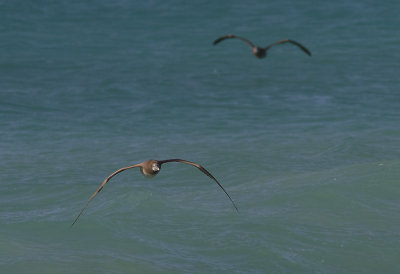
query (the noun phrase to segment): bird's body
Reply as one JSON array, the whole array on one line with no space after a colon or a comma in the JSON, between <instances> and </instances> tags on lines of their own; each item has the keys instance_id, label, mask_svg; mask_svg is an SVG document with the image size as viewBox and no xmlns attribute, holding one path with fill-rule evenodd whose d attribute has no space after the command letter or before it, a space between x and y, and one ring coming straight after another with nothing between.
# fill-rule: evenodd
<instances>
[{"instance_id":1,"label":"bird's body","mask_svg":"<svg viewBox=\"0 0 400 274\"><path fill-rule=\"evenodd\" d=\"M157 175L161 169L162 164L170 162L180 162L188 164L196 167L205 174L216 182L219 187L223 190L230 200L237 211L238 209L233 201L229 195L219 182L204 168L200 165L195 163L180 159L170 159L161 161L155 160L148 160L144 162L138 164L125 167L117 170L107 177L96 191L90 198L80 212L72 224L73 225L75 224L80 216L88 205L91 200L101 191L106 183L113 177L119 173L125 170L137 167L139 167L142 174L146 177L153 177Z\"/></svg>"},{"instance_id":2,"label":"bird's body","mask_svg":"<svg viewBox=\"0 0 400 274\"><path fill-rule=\"evenodd\" d=\"M160 170L161 168L161 164L156 160L149 160L144 162L143 162L140 168L141 173L146 177L150 178L156 176Z\"/></svg>"},{"instance_id":3,"label":"bird's body","mask_svg":"<svg viewBox=\"0 0 400 274\"><path fill-rule=\"evenodd\" d=\"M267 56L267 52L272 46L285 43L289 43L293 44L297 46L310 56L311 56L311 52L305 47L299 43L293 40L288 39L284 39L273 43L265 47L259 47L255 46L252 42L245 38L231 34L223 36L222 36L215 40L213 43L215 45L224 40L234 38L242 40L250 46L252 50L252 52L256 57L261 59L266 57Z\"/></svg>"},{"instance_id":4,"label":"bird's body","mask_svg":"<svg viewBox=\"0 0 400 274\"><path fill-rule=\"evenodd\" d=\"M266 56L266 50L262 48L258 47L253 47L252 50L253 54L257 57L261 59L261 58L265 58Z\"/></svg>"}]
</instances>

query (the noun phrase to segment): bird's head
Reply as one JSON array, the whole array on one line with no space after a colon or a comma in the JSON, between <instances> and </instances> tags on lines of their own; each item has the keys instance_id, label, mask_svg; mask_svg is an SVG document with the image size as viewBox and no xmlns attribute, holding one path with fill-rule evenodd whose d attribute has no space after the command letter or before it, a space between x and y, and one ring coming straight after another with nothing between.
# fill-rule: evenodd
<instances>
[{"instance_id":1,"label":"bird's head","mask_svg":"<svg viewBox=\"0 0 400 274\"><path fill-rule=\"evenodd\" d=\"M153 172L156 174L160 171L161 167L161 165L157 162L153 162L151 167Z\"/></svg>"}]
</instances>

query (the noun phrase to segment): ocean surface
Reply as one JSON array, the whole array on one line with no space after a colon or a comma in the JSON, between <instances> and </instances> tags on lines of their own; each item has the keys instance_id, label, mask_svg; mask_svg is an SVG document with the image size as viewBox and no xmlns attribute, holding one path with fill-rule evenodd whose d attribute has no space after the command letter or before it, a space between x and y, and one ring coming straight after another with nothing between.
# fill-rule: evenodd
<instances>
[{"instance_id":1,"label":"ocean surface","mask_svg":"<svg viewBox=\"0 0 400 274\"><path fill-rule=\"evenodd\" d=\"M18 1L0 0L0 273L400 273L400 31L400 1L297 1L293 0L209 1L104 1ZM85 203L106 177L119 168L151 159L162 159L179 158L201 164L218 179L238 206L238 214L218 185L194 167L180 163L166 163L157 176L150 179L142 176L139 169L130 169L115 176L91 202L76 224L71 224ZM231 33L242 36L262 47L286 37L300 42L312 52L311 58L291 43L271 47L265 60L254 58L248 45L237 39L226 40L215 46L211 43L220 36Z\"/></svg>"}]
</instances>

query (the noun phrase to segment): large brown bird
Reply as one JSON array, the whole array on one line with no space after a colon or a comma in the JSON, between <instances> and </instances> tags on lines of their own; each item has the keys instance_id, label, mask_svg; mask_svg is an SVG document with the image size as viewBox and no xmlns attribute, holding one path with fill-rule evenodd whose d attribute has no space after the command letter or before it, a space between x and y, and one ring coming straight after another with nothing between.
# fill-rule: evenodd
<instances>
[{"instance_id":1,"label":"large brown bird","mask_svg":"<svg viewBox=\"0 0 400 274\"><path fill-rule=\"evenodd\" d=\"M311 56L311 52L305 47L299 43L293 40L288 39L284 39L273 43L263 48L264 47L258 47L256 46L251 42L247 39L242 37L230 34L229 35L223 36L215 40L213 43L215 45L222 41L226 39L236 38L241 40L247 43L251 48L254 55L259 58L265 58L267 54L267 52L272 46L285 43L291 43L297 46L310 56Z\"/></svg>"},{"instance_id":2,"label":"large brown bird","mask_svg":"<svg viewBox=\"0 0 400 274\"><path fill-rule=\"evenodd\" d=\"M142 174L146 177L153 177L158 174L161 168L162 164L170 162L180 162L188 164L196 167L205 174L215 181L219 187L223 190L230 200L237 211L238 209L233 201L229 195L219 182L204 168L200 165L195 163L180 159L170 159L168 160L164 160L160 161L156 160L148 160L144 162L138 164L125 167L121 168L114 172L105 179L100 186L94 193L87 202L78 215L74 221L71 226L75 224L80 216L88 205L91 200L101 191L104 186L112 177L125 170L137 167L139 167Z\"/></svg>"}]
</instances>

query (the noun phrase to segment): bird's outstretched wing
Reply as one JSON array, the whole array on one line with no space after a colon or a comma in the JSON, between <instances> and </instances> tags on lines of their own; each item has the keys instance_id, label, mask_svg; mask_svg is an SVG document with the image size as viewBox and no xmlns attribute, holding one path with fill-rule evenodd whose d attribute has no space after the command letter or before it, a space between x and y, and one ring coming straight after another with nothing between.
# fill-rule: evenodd
<instances>
[{"instance_id":1,"label":"bird's outstretched wing","mask_svg":"<svg viewBox=\"0 0 400 274\"><path fill-rule=\"evenodd\" d=\"M143 164L141 163L142 164L138 164L121 168L114 172L105 179L100 186L94 193L86 203L75 219L71 226L73 226L77 221L80 216L86 208L91 200L99 193L107 182L114 176L123 171L132 168L139 167Z\"/></svg>"},{"instance_id":2,"label":"bird's outstretched wing","mask_svg":"<svg viewBox=\"0 0 400 274\"><path fill-rule=\"evenodd\" d=\"M297 46L301 49L307 54L310 56L311 56L311 52L305 47L301 44L293 40L288 39L284 39L279 41L278 41L271 44L266 47L265 46L265 50L267 50L273 46L276 45L286 43L291 43Z\"/></svg>"},{"instance_id":3,"label":"bird's outstretched wing","mask_svg":"<svg viewBox=\"0 0 400 274\"><path fill-rule=\"evenodd\" d=\"M247 39L242 37L231 34L223 36L222 36L217 39L213 42L213 45L215 45L222 41L226 39L235 38L239 39L245 42L252 48L256 47L255 46L254 44Z\"/></svg>"},{"instance_id":4,"label":"bird's outstretched wing","mask_svg":"<svg viewBox=\"0 0 400 274\"><path fill-rule=\"evenodd\" d=\"M230 196L220 183L219 183L213 175L208 172L205 168L200 165L196 163L195 163L180 159L171 159L167 160L159 161L160 165L161 165L168 162L180 162L188 164L196 167L205 174L216 182L219 187L223 190L228 197L232 203L237 212L239 212L239 211L237 207L233 201Z\"/></svg>"}]
</instances>

